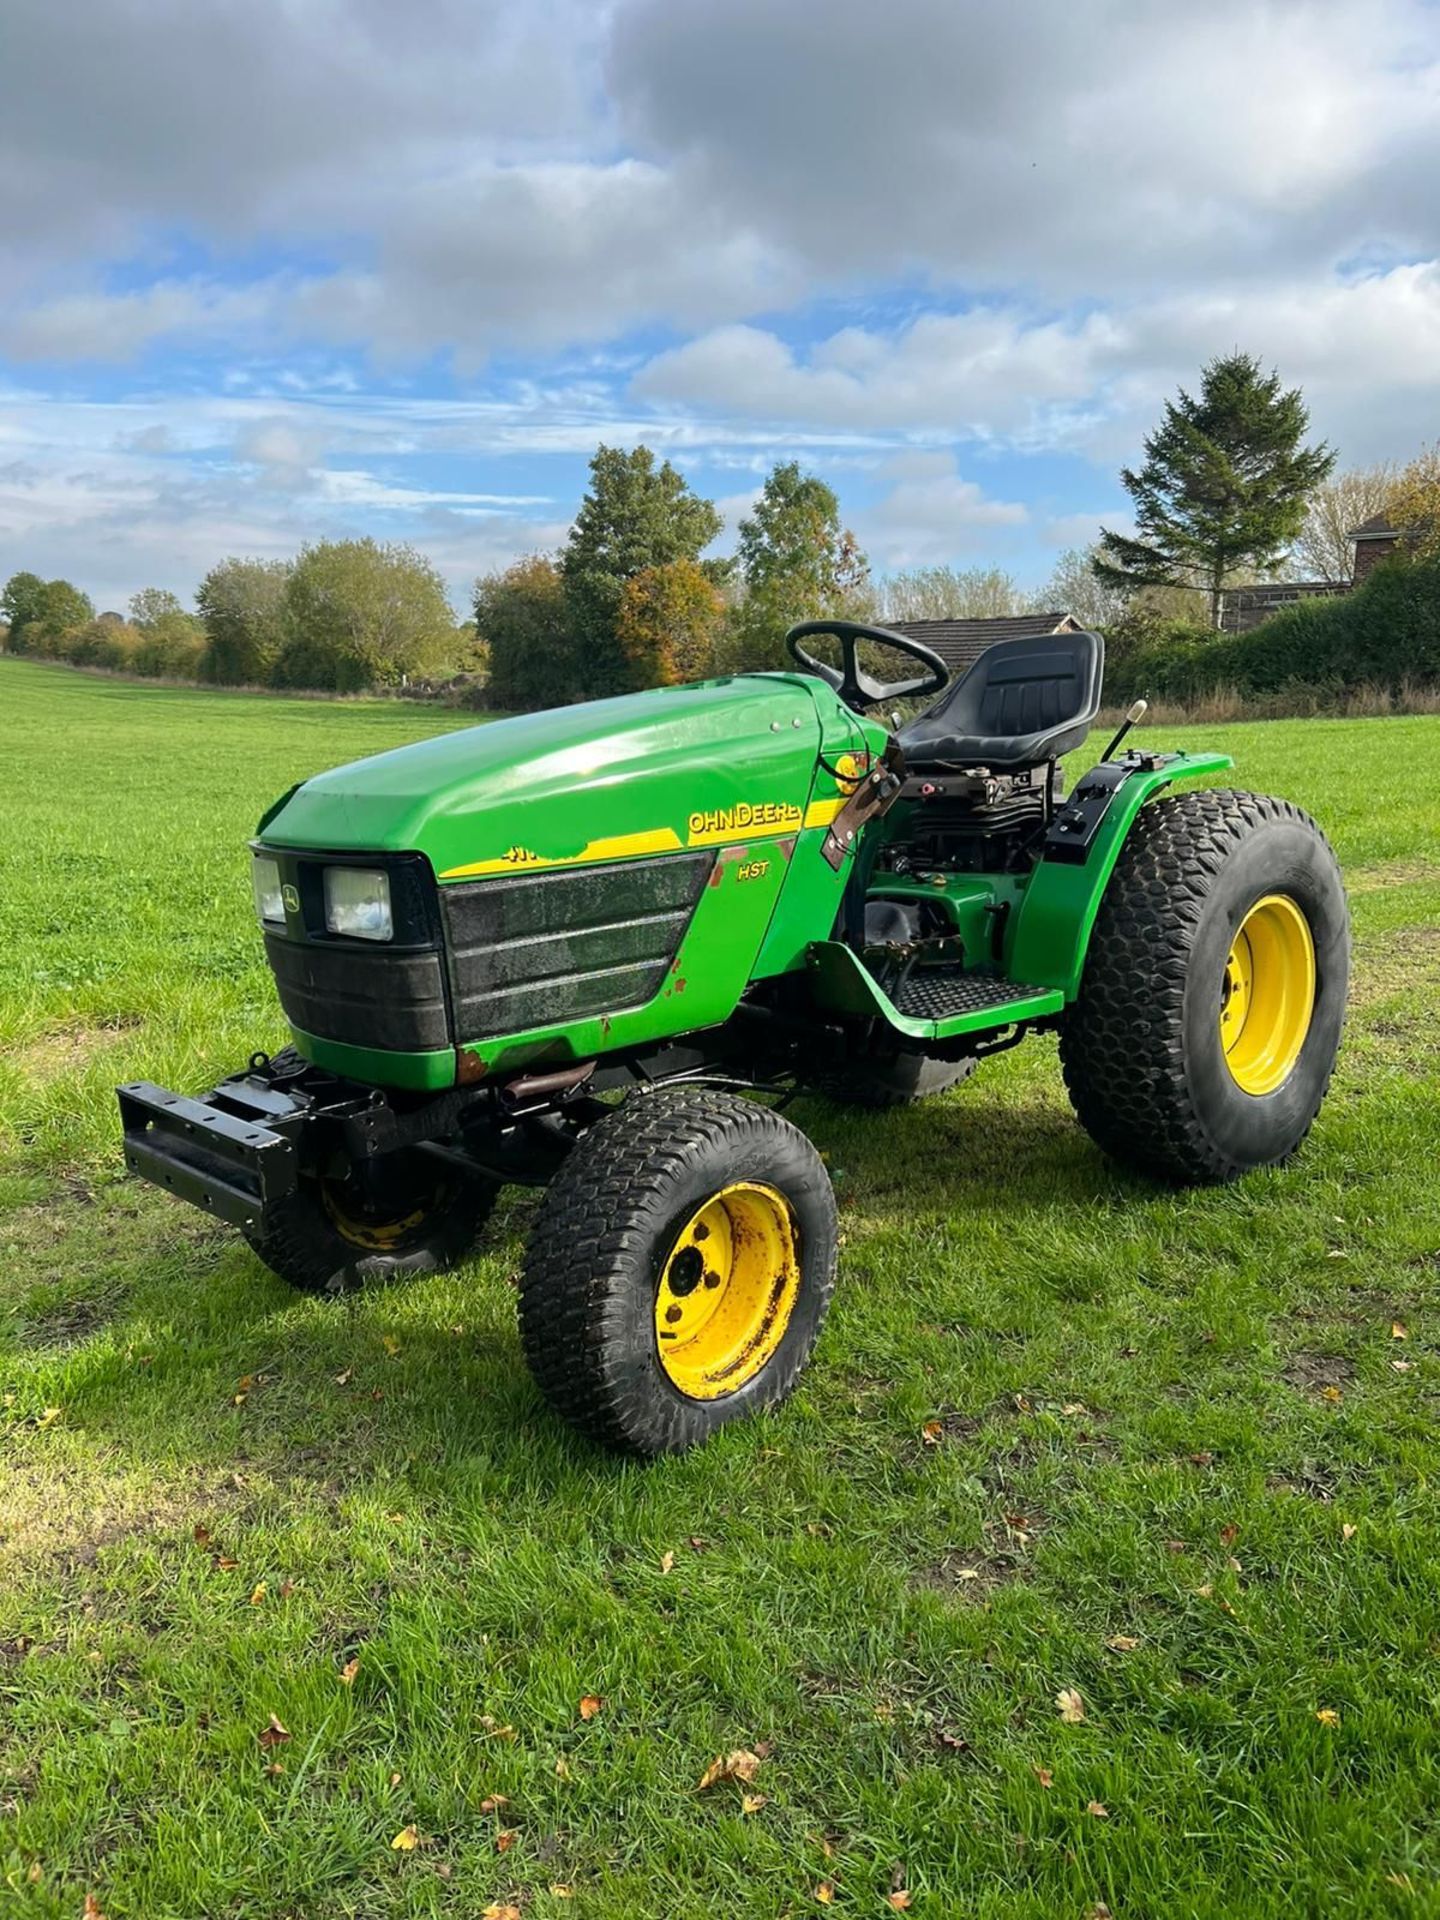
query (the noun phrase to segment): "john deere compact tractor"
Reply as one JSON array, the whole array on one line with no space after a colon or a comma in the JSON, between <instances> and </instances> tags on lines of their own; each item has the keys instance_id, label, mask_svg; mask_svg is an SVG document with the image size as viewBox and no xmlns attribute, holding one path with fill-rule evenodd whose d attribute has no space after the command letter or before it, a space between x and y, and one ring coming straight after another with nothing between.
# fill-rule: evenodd
<instances>
[{"instance_id":1,"label":"john deere compact tractor","mask_svg":"<svg viewBox=\"0 0 1440 1920\"><path fill-rule=\"evenodd\" d=\"M940 658L904 635L846 622L808 622L788 635L796 671L730 677L521 717L438 737L305 780L265 813L252 846L256 910L293 1043L194 1099L138 1083L119 1090L129 1168L239 1228L268 1267L297 1288L325 1292L448 1266L470 1249L503 1182L546 1187L528 1246L519 1305L524 1352L547 1400L588 1435L641 1455L683 1448L789 1393L815 1345L833 1288L836 1208L820 1155L764 1096L801 1087L877 1107L942 1090L1032 1031L1056 1030L1065 1081L1082 1126L1115 1159L1167 1182L1225 1181L1292 1155L1321 1107L1340 1036L1350 950L1346 903L1334 856L1313 821L1286 801L1230 789L1167 790L1231 765L1227 756L1111 749L1065 794L1058 763L1083 742L1100 705L1103 643L1085 632L994 645L953 685ZM907 656L909 677L886 685L872 676L881 652ZM898 701L939 696L904 726L880 717Z\"/></svg>"}]
</instances>

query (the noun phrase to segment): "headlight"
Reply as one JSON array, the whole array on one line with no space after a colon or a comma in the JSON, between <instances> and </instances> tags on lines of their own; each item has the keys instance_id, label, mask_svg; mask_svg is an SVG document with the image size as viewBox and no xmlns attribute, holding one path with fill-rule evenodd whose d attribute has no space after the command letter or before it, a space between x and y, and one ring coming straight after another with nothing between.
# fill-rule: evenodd
<instances>
[{"instance_id":1,"label":"headlight","mask_svg":"<svg viewBox=\"0 0 1440 1920\"><path fill-rule=\"evenodd\" d=\"M252 880L256 912L262 923L284 925L285 914L279 865L274 858L256 854L252 864Z\"/></svg>"},{"instance_id":2,"label":"headlight","mask_svg":"<svg viewBox=\"0 0 1440 1920\"><path fill-rule=\"evenodd\" d=\"M325 917L328 930L333 933L375 941L390 940L393 934L389 879L384 871L342 867L327 867L324 874Z\"/></svg>"}]
</instances>

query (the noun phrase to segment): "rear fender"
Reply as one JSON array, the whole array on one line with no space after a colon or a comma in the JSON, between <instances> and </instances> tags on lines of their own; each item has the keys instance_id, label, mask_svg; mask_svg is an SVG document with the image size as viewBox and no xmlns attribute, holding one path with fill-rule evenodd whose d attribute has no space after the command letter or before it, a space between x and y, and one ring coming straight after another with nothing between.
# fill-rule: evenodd
<instances>
[{"instance_id":1,"label":"rear fender","mask_svg":"<svg viewBox=\"0 0 1440 1920\"><path fill-rule=\"evenodd\" d=\"M1203 753L1160 756L1136 755L1133 768L1127 761L1103 762L1080 780L1060 811L1014 917L1007 947L1007 971L1012 979L1059 988L1070 1002L1078 993L1092 931L1101 901L1129 831L1143 805L1155 794L1175 782L1223 770L1234 764L1228 754ZM1063 824L1072 811L1077 817L1069 830ZM1066 844L1065 832L1073 832L1073 843Z\"/></svg>"}]
</instances>

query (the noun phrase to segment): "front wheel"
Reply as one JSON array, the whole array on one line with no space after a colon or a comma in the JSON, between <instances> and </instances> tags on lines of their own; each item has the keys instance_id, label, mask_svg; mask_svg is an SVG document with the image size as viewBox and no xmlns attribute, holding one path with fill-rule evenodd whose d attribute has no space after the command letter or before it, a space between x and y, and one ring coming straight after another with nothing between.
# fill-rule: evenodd
<instances>
[{"instance_id":1,"label":"front wheel","mask_svg":"<svg viewBox=\"0 0 1440 1920\"><path fill-rule=\"evenodd\" d=\"M473 1176L414 1147L351 1168L343 1178L304 1175L293 1191L267 1210L262 1225L245 1236L261 1260L284 1281L302 1292L338 1293L391 1277L442 1271L468 1254L493 1206L499 1185L480 1176Z\"/></svg>"},{"instance_id":2,"label":"front wheel","mask_svg":"<svg viewBox=\"0 0 1440 1920\"><path fill-rule=\"evenodd\" d=\"M530 1237L520 1291L520 1328L527 1361L544 1396L572 1425L601 1443L641 1457L679 1451L701 1442L730 1420L778 1403L792 1390L815 1345L832 1293L837 1243L836 1211L829 1179L814 1147L795 1127L765 1107L723 1092L677 1088L635 1097L592 1128L577 1144L547 1192Z\"/></svg>"},{"instance_id":3,"label":"front wheel","mask_svg":"<svg viewBox=\"0 0 1440 1920\"><path fill-rule=\"evenodd\" d=\"M1319 827L1298 808L1269 796L1213 789L1164 799L1140 811L1107 887L1091 938L1080 992L1061 1029L1061 1063L1077 1117L1100 1146L1117 1159L1177 1184L1224 1181L1289 1158L1304 1140L1329 1087L1343 1022L1351 948L1347 904L1337 863Z\"/></svg>"}]
</instances>

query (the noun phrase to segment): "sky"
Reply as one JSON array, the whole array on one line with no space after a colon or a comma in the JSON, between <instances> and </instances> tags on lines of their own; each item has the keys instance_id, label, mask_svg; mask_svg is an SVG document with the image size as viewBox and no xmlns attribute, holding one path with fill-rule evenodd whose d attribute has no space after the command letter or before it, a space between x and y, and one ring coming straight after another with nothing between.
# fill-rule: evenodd
<instances>
[{"instance_id":1,"label":"sky","mask_svg":"<svg viewBox=\"0 0 1440 1920\"><path fill-rule=\"evenodd\" d=\"M1406 457L1440 436L1440 3L1425 0L611 0L6 0L0 12L0 580L21 567L73 579L106 608L151 585L188 596L223 555L290 555L303 541L360 534L413 543L435 559L462 611L476 575L563 540L596 443L647 444L674 461L735 527L771 464L794 457L833 485L877 572L924 564L997 565L1038 584L1061 550L1128 521L1120 476L1167 398L1213 355L1243 347L1305 390L1314 426L1348 465Z\"/></svg>"}]
</instances>

